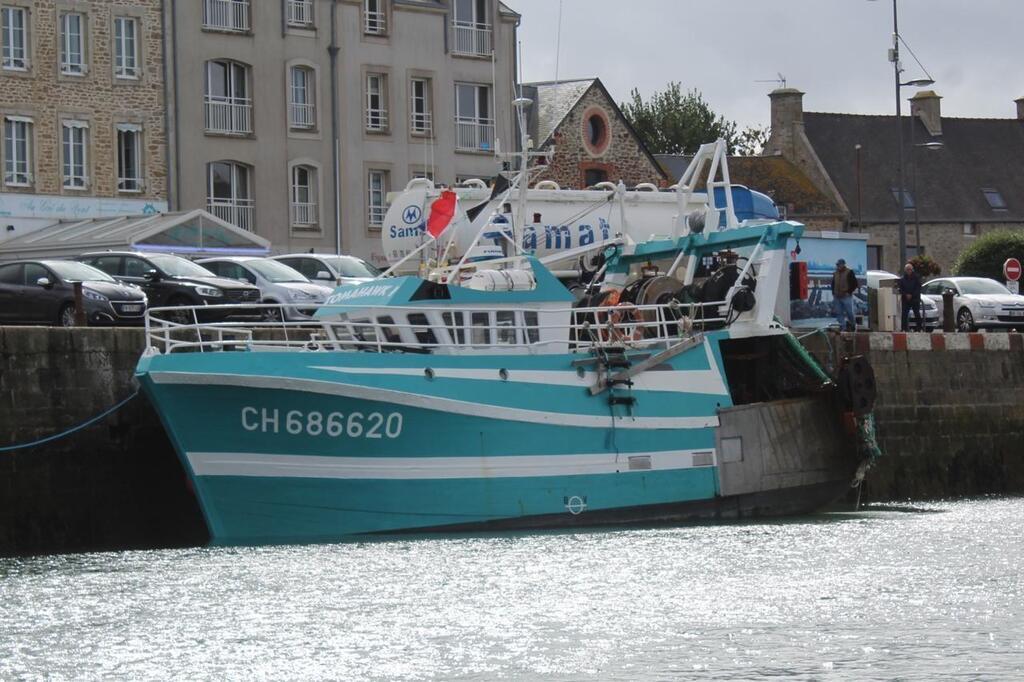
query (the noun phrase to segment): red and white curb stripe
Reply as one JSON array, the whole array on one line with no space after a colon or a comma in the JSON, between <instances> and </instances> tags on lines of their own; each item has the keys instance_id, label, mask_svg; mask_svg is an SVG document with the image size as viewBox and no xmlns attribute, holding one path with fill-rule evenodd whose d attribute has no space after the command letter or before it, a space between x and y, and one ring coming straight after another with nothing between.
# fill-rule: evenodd
<instances>
[{"instance_id":1,"label":"red and white curb stripe","mask_svg":"<svg viewBox=\"0 0 1024 682\"><path fill-rule=\"evenodd\" d=\"M1024 352L1024 334L995 332L989 333L950 333L936 332L932 333L912 332L859 332L855 334L843 333L844 338L854 337L857 352L878 351L942 351L946 350L995 351L1011 351Z\"/></svg>"}]
</instances>

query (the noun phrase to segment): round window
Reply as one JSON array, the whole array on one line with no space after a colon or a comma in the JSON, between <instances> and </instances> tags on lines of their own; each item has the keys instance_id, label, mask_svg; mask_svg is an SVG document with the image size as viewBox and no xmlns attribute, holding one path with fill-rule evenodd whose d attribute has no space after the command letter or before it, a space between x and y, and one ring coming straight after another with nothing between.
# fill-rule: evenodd
<instances>
[{"instance_id":1,"label":"round window","mask_svg":"<svg viewBox=\"0 0 1024 682\"><path fill-rule=\"evenodd\" d=\"M603 118L598 114L592 114L587 121L587 134L590 145L596 148L602 146L606 132L606 127Z\"/></svg>"}]
</instances>

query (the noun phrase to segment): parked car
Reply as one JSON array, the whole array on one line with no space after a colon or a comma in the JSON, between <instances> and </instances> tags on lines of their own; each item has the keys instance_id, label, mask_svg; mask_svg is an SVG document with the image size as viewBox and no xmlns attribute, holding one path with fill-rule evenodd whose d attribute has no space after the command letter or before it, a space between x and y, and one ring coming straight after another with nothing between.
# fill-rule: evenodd
<instances>
[{"instance_id":1,"label":"parked car","mask_svg":"<svg viewBox=\"0 0 1024 682\"><path fill-rule=\"evenodd\" d=\"M109 251L83 254L77 259L103 271L121 281L137 285L147 294L150 307L223 305L235 303L254 304L260 301L260 293L257 287L234 280L218 277L208 270L184 258L175 255L126 251L120 252ZM205 311L199 321L218 321L233 315L245 314L243 309L222 308L215 311ZM166 316L177 322L191 322L193 317L186 310Z\"/></svg>"},{"instance_id":2,"label":"parked car","mask_svg":"<svg viewBox=\"0 0 1024 682\"><path fill-rule=\"evenodd\" d=\"M989 278L969 277L946 277L932 280L925 284L921 294L933 301L942 310L942 292L947 289L953 290L954 294L953 304L956 326L959 331L974 331L980 328L993 329L1024 329L1024 296L1011 293L1003 284Z\"/></svg>"},{"instance_id":3,"label":"parked car","mask_svg":"<svg viewBox=\"0 0 1024 682\"><path fill-rule=\"evenodd\" d=\"M286 320L309 320L332 291L333 287L314 283L296 270L279 261L257 257L217 257L196 262L221 277L243 281L258 287L261 293L261 302L268 304L286 304L293 303L297 305L280 308L267 308L263 310L263 318L271 320L281 319L282 310Z\"/></svg>"},{"instance_id":4,"label":"parked car","mask_svg":"<svg viewBox=\"0 0 1024 682\"><path fill-rule=\"evenodd\" d=\"M375 278L381 274L380 270L371 264L357 257L344 255L298 253L273 256L272 259L279 261L295 269L315 283L323 283L333 287L337 285L361 283Z\"/></svg>"},{"instance_id":5,"label":"parked car","mask_svg":"<svg viewBox=\"0 0 1024 682\"><path fill-rule=\"evenodd\" d=\"M147 295L137 287L120 283L106 273L82 263L58 260L34 260L0 264L0 321L7 323L34 323L52 325L73 326L75 322L75 303L74 286L76 282L82 282L82 300L87 323L91 325L137 325L142 323L147 305Z\"/></svg>"},{"instance_id":6,"label":"parked car","mask_svg":"<svg viewBox=\"0 0 1024 682\"><path fill-rule=\"evenodd\" d=\"M921 312L924 319L925 328L930 331L939 327L941 323L940 303L936 304L932 299L922 295L922 301ZM882 283L901 279L898 275L883 270L867 270L866 275L867 288L878 290L882 287ZM915 323L913 311L911 312L908 322L914 328ZM899 303L902 305L902 298Z\"/></svg>"}]
</instances>

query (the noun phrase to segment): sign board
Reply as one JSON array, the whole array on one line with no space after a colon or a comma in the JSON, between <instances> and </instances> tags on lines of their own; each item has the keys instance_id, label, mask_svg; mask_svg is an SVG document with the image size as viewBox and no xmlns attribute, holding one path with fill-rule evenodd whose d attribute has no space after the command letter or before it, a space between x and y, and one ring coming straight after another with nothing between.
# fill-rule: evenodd
<instances>
[{"instance_id":1,"label":"sign board","mask_svg":"<svg viewBox=\"0 0 1024 682\"><path fill-rule=\"evenodd\" d=\"M1019 284L1020 284L1018 280L1008 280L1006 284L1009 291L1014 294L1019 294Z\"/></svg>"},{"instance_id":2,"label":"sign board","mask_svg":"<svg viewBox=\"0 0 1024 682\"><path fill-rule=\"evenodd\" d=\"M1003 263L1003 274L1007 280L1016 282L1020 280L1022 270L1021 263L1018 259L1010 257Z\"/></svg>"}]
</instances>

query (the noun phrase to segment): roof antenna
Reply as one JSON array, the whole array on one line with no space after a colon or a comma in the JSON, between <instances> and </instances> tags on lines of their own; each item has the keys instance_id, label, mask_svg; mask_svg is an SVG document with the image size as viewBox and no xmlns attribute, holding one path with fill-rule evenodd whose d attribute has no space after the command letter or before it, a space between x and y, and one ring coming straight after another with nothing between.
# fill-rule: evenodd
<instances>
[{"instance_id":1,"label":"roof antenna","mask_svg":"<svg viewBox=\"0 0 1024 682\"><path fill-rule=\"evenodd\" d=\"M756 80L752 82L763 83L776 83L780 88L785 89L787 85L786 77L781 73L777 71L777 78L775 79Z\"/></svg>"},{"instance_id":2,"label":"roof antenna","mask_svg":"<svg viewBox=\"0 0 1024 682\"><path fill-rule=\"evenodd\" d=\"M554 78L556 86L559 82L559 72L560 50L560 42L562 22L562 18L563 0L559 0L559 8L557 28L556 39L556 58L554 74Z\"/></svg>"}]
</instances>

